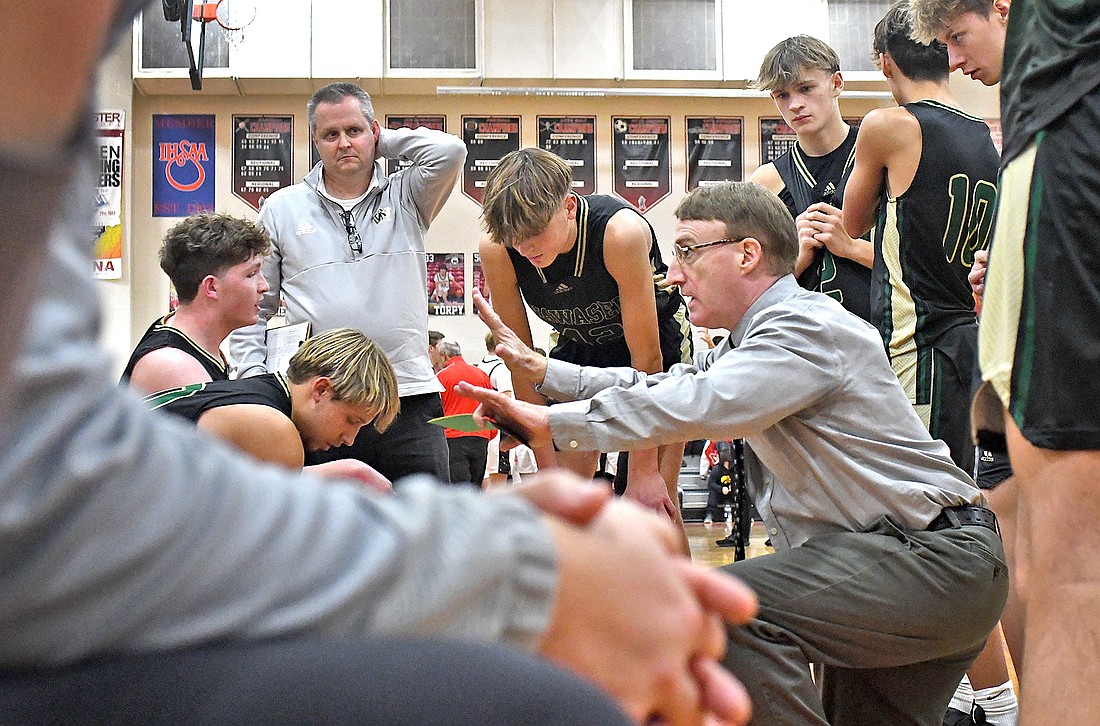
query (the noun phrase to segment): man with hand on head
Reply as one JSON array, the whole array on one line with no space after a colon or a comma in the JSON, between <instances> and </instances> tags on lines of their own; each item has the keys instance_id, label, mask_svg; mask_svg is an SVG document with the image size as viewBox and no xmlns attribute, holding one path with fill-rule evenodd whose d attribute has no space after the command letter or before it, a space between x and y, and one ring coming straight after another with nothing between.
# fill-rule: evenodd
<instances>
[{"instance_id":1,"label":"man with hand on head","mask_svg":"<svg viewBox=\"0 0 1100 726\"><path fill-rule=\"evenodd\" d=\"M497 353L561 404L541 407L473 387L460 386L460 392L483 402L478 414L526 438L532 446L611 450L647 447L682 440L745 438L749 489L777 552L736 563L722 568L753 588L761 602L758 616L747 628L731 629L725 664L748 685L758 723L882 725L939 723L964 672L983 647L1000 614L1009 584L995 518L973 481L951 461L947 447L929 436L888 364L878 332L825 295L800 288L792 275L798 247L795 225L780 200L757 184L732 182L693 190L676 210L674 257L667 279L682 290L695 323L732 331L718 347L664 373L584 367L534 355L478 295L475 304L498 340ZM815 684L808 664L824 663L824 679Z\"/></svg>"},{"instance_id":2,"label":"man with hand on head","mask_svg":"<svg viewBox=\"0 0 1100 726\"><path fill-rule=\"evenodd\" d=\"M231 352L243 378L266 371L264 336L267 320L284 299L288 324L309 321L315 333L336 327L356 327L379 345L395 367L401 398L401 412L384 434L365 426L353 445L309 455L312 463L350 457L366 462L394 481L408 474L427 473L447 481L448 451L442 430L426 422L441 415L440 386L429 361L427 330L428 288L425 247L427 230L454 188L466 154L464 143L453 135L425 128L384 130L375 117L370 96L354 83L336 82L321 88L307 104L310 131L321 160L300 183L277 191L265 203L258 220L272 237L273 250L261 268L272 289L264 297L260 322L231 336ZM410 166L387 176L384 160L401 157L412 162Z\"/></svg>"},{"instance_id":3,"label":"man with hand on head","mask_svg":"<svg viewBox=\"0 0 1100 726\"><path fill-rule=\"evenodd\" d=\"M221 344L233 330L257 323L259 307L268 286L260 269L263 257L271 250L270 239L263 229L246 220L225 215L204 213L191 216L173 226L165 236L160 252L160 265L171 281L180 301L175 311L153 323L136 346L122 375L121 382L148 393L182 385L228 379L228 366L221 352Z\"/></svg>"}]
</instances>

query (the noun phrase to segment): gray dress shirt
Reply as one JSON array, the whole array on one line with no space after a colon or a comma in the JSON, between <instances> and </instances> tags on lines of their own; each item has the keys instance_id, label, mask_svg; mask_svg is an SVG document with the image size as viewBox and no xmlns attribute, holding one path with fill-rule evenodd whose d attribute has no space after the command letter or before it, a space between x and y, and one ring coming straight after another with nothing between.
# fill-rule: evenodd
<instances>
[{"instance_id":1,"label":"gray dress shirt","mask_svg":"<svg viewBox=\"0 0 1100 726\"><path fill-rule=\"evenodd\" d=\"M877 331L825 295L801 289L790 274L776 281L749 309L727 339L713 350L697 354L695 365L678 365L665 373L647 375L627 368L599 369L550 360L541 391L553 398L571 402L551 406L549 416L555 444L562 449L611 451L646 447L685 440L745 438L755 454L745 457L750 491L776 547L797 547L814 535L859 530L885 514L906 529L923 529L947 506L985 503L969 476L952 463L946 444L929 436L893 373Z\"/></svg>"}]
</instances>

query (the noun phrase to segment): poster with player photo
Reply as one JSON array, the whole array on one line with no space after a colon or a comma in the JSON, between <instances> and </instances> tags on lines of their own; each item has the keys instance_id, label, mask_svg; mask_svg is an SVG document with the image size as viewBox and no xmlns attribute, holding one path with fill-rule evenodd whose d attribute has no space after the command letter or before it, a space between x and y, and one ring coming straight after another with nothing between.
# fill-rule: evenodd
<instances>
[{"instance_id":1,"label":"poster with player photo","mask_svg":"<svg viewBox=\"0 0 1100 726\"><path fill-rule=\"evenodd\" d=\"M484 194L484 189L488 175L505 155L520 148L520 116L464 116L462 118L462 137L468 151L463 171L463 194L481 205Z\"/></svg>"},{"instance_id":2,"label":"poster with player photo","mask_svg":"<svg viewBox=\"0 0 1100 726\"><path fill-rule=\"evenodd\" d=\"M264 201L274 192L293 183L292 164L293 134L293 116L252 116L232 115L233 140L232 193L254 210L259 211Z\"/></svg>"},{"instance_id":3,"label":"poster with player photo","mask_svg":"<svg viewBox=\"0 0 1100 726\"><path fill-rule=\"evenodd\" d=\"M426 256L427 273L428 315L447 316L465 315L465 253L460 252L444 253L434 253L428 252Z\"/></svg>"},{"instance_id":4,"label":"poster with player photo","mask_svg":"<svg viewBox=\"0 0 1100 726\"><path fill-rule=\"evenodd\" d=\"M489 297L486 293L486 281L484 272L480 258L480 253L474 251L472 258L473 289L476 289L486 300Z\"/></svg>"},{"instance_id":5,"label":"poster with player photo","mask_svg":"<svg viewBox=\"0 0 1100 726\"><path fill-rule=\"evenodd\" d=\"M577 117L571 116L537 116L538 146L559 156L571 167L573 178L572 187L577 194L586 195L596 193L596 140L595 136L596 116Z\"/></svg>"},{"instance_id":6,"label":"poster with player photo","mask_svg":"<svg viewBox=\"0 0 1100 726\"><path fill-rule=\"evenodd\" d=\"M446 132L446 117L442 115L392 115L386 114L386 128L392 130L403 128L415 129L421 127L443 132ZM410 167L412 162L407 159L386 159L387 175L393 175L396 171Z\"/></svg>"},{"instance_id":7,"label":"poster with player photo","mask_svg":"<svg viewBox=\"0 0 1100 726\"><path fill-rule=\"evenodd\" d=\"M670 117L612 117L613 177L615 194L631 204L643 214L671 192Z\"/></svg>"},{"instance_id":8,"label":"poster with player photo","mask_svg":"<svg viewBox=\"0 0 1100 726\"><path fill-rule=\"evenodd\" d=\"M687 191L724 181L741 181L743 177L743 119L739 117L690 117L686 117Z\"/></svg>"}]
</instances>

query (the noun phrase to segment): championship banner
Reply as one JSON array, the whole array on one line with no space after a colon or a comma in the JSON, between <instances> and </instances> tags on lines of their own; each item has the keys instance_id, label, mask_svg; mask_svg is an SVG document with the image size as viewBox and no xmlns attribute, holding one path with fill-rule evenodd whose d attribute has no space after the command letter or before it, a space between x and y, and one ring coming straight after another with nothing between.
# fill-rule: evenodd
<instances>
[{"instance_id":1,"label":"championship banner","mask_svg":"<svg viewBox=\"0 0 1100 726\"><path fill-rule=\"evenodd\" d=\"M453 253L426 253L428 305L428 314L440 316L459 316L465 314L464 253L457 252Z\"/></svg>"},{"instance_id":2,"label":"championship banner","mask_svg":"<svg viewBox=\"0 0 1100 726\"><path fill-rule=\"evenodd\" d=\"M615 193L643 213L670 193L671 183L670 117L612 117L613 139L613 176Z\"/></svg>"},{"instance_id":3,"label":"championship banner","mask_svg":"<svg viewBox=\"0 0 1100 726\"><path fill-rule=\"evenodd\" d=\"M573 176L573 190L580 195L588 195L596 192L596 163L595 116L576 117L548 116L537 116L538 147L561 157L571 167Z\"/></svg>"},{"instance_id":4,"label":"championship banner","mask_svg":"<svg viewBox=\"0 0 1100 726\"><path fill-rule=\"evenodd\" d=\"M691 191L698 187L711 185L724 181L743 181L743 119L739 117L712 117L686 117L687 192Z\"/></svg>"},{"instance_id":5,"label":"championship banner","mask_svg":"<svg viewBox=\"0 0 1100 726\"><path fill-rule=\"evenodd\" d=\"M93 277L97 279L119 279L122 275L122 235L121 216L124 138L125 121L123 111L114 110L97 112L94 119L99 162L99 172L95 198L93 225L95 238Z\"/></svg>"},{"instance_id":6,"label":"championship banner","mask_svg":"<svg viewBox=\"0 0 1100 726\"><path fill-rule=\"evenodd\" d=\"M422 126L429 129L444 132L446 131L446 117L442 115L386 115L386 128L392 130L403 128L415 129ZM407 168L412 165L412 161L405 159L386 159L387 175L391 175L399 170Z\"/></svg>"},{"instance_id":7,"label":"championship banner","mask_svg":"<svg viewBox=\"0 0 1100 726\"><path fill-rule=\"evenodd\" d=\"M154 114L153 119L153 217L184 217L195 213L215 211L215 114Z\"/></svg>"},{"instance_id":8,"label":"championship banner","mask_svg":"<svg viewBox=\"0 0 1100 726\"><path fill-rule=\"evenodd\" d=\"M780 118L759 118L760 130L760 162L761 166L772 162L795 145L797 138L795 131Z\"/></svg>"},{"instance_id":9,"label":"championship banner","mask_svg":"<svg viewBox=\"0 0 1100 726\"><path fill-rule=\"evenodd\" d=\"M233 137L233 194L258 212L266 199L274 192L293 183L292 173L293 141L293 116L243 116L233 115L232 119Z\"/></svg>"},{"instance_id":10,"label":"championship banner","mask_svg":"<svg viewBox=\"0 0 1100 726\"><path fill-rule=\"evenodd\" d=\"M473 259L472 271L473 279L473 288L477 290L484 298L488 299L485 290L486 285L485 276L481 261L479 252L473 252Z\"/></svg>"},{"instance_id":11,"label":"championship banner","mask_svg":"<svg viewBox=\"0 0 1100 726\"><path fill-rule=\"evenodd\" d=\"M518 150L520 146L520 116L462 116L462 138L467 147L468 153L463 172L463 193L480 205L482 201L487 177L503 156L512 151Z\"/></svg>"}]
</instances>

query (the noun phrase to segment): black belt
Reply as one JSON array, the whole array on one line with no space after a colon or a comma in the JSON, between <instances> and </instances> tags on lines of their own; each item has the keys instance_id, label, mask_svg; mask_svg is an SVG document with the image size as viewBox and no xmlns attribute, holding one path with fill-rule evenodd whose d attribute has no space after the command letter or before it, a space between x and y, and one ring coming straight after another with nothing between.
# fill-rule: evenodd
<instances>
[{"instance_id":1,"label":"black belt","mask_svg":"<svg viewBox=\"0 0 1100 726\"><path fill-rule=\"evenodd\" d=\"M990 529L999 534L999 529L995 513L987 508L974 505L963 505L944 508L938 516L932 520L927 527L927 531L935 531L962 526L981 526Z\"/></svg>"}]
</instances>

